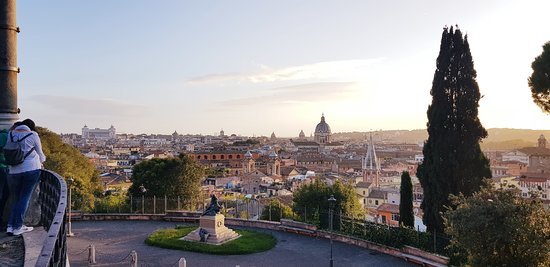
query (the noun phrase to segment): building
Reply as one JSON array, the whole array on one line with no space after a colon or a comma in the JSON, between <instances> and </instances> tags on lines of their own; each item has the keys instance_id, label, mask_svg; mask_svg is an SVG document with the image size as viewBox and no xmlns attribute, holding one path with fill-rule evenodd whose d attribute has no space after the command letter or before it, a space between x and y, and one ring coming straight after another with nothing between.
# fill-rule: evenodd
<instances>
[{"instance_id":1,"label":"building","mask_svg":"<svg viewBox=\"0 0 550 267\"><path fill-rule=\"evenodd\" d=\"M298 136L299 141L300 140L302 140L306 139L305 132L304 134L303 130L301 130Z\"/></svg>"},{"instance_id":2,"label":"building","mask_svg":"<svg viewBox=\"0 0 550 267\"><path fill-rule=\"evenodd\" d=\"M365 208L367 207L367 198L370 193L371 188L372 190L373 184L371 183L361 181L363 182L358 182L355 187L355 189L358 199L364 209Z\"/></svg>"},{"instance_id":3,"label":"building","mask_svg":"<svg viewBox=\"0 0 550 267\"><path fill-rule=\"evenodd\" d=\"M378 216L377 222L380 223L385 224L396 227L399 226L399 205L393 204L385 203L381 205L376 209Z\"/></svg>"},{"instance_id":4,"label":"building","mask_svg":"<svg viewBox=\"0 0 550 267\"><path fill-rule=\"evenodd\" d=\"M323 113L321 119L321 120L317 125L315 129L314 137L314 141L319 144L322 145L329 143L331 143L332 134L331 131L330 126L326 123L325 118Z\"/></svg>"},{"instance_id":5,"label":"building","mask_svg":"<svg viewBox=\"0 0 550 267\"><path fill-rule=\"evenodd\" d=\"M550 201L550 173L524 173L519 179L518 184L519 182L519 187L521 191L521 196L525 198L529 198L535 196L541 199L546 203L546 202Z\"/></svg>"},{"instance_id":6,"label":"building","mask_svg":"<svg viewBox=\"0 0 550 267\"><path fill-rule=\"evenodd\" d=\"M545 136L541 134L538 140L538 147L527 147L520 150L525 153L529 156L529 160L527 170L527 172L546 173L550 172L550 149L546 148L546 141Z\"/></svg>"},{"instance_id":7,"label":"building","mask_svg":"<svg viewBox=\"0 0 550 267\"><path fill-rule=\"evenodd\" d=\"M526 164L530 163L529 162L529 156L520 149L521 150L515 150L508 152L502 154L502 161L506 162L510 161L519 162Z\"/></svg>"},{"instance_id":8,"label":"building","mask_svg":"<svg viewBox=\"0 0 550 267\"><path fill-rule=\"evenodd\" d=\"M82 129L82 138L85 139L107 140L112 139L116 139L116 129L111 124L111 127L107 129L102 129L98 128L92 129L88 128L86 124Z\"/></svg>"}]
</instances>

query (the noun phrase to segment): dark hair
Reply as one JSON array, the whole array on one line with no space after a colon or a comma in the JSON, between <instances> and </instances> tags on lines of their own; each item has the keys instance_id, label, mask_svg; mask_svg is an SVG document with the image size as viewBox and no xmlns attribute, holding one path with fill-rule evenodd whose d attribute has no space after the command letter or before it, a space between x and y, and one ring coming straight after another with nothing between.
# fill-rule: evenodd
<instances>
[{"instance_id":1,"label":"dark hair","mask_svg":"<svg viewBox=\"0 0 550 267\"><path fill-rule=\"evenodd\" d=\"M25 125L31 129L29 130L36 131L35 125L34 121L33 121L30 119L26 119L21 122L21 125Z\"/></svg>"},{"instance_id":2,"label":"dark hair","mask_svg":"<svg viewBox=\"0 0 550 267\"><path fill-rule=\"evenodd\" d=\"M16 128L16 127L21 125L23 123L19 121L15 122L10 128L10 130L12 130Z\"/></svg>"}]
</instances>

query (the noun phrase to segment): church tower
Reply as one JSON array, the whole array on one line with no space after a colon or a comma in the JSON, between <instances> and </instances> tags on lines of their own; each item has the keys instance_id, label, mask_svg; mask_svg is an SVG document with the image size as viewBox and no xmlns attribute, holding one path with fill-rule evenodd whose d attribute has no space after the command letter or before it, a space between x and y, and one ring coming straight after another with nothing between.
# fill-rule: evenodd
<instances>
[{"instance_id":1,"label":"church tower","mask_svg":"<svg viewBox=\"0 0 550 267\"><path fill-rule=\"evenodd\" d=\"M250 173L256 170L255 167L255 161L252 156L252 153L249 151L247 151L244 156L244 161L243 159L242 165L243 173Z\"/></svg>"},{"instance_id":2,"label":"church tower","mask_svg":"<svg viewBox=\"0 0 550 267\"><path fill-rule=\"evenodd\" d=\"M366 182L371 182L376 187L380 186L379 182L380 170L380 164L378 160L372 138L372 132L369 137L369 141L366 155L363 159L362 162L363 180Z\"/></svg>"},{"instance_id":3,"label":"church tower","mask_svg":"<svg viewBox=\"0 0 550 267\"><path fill-rule=\"evenodd\" d=\"M281 174L280 171L281 163L279 158L276 152L274 151L272 151L269 156L269 159L267 163L267 175L278 176L282 175Z\"/></svg>"},{"instance_id":4,"label":"church tower","mask_svg":"<svg viewBox=\"0 0 550 267\"><path fill-rule=\"evenodd\" d=\"M546 148L546 144L547 142L543 134L542 133L538 139L538 147L541 148Z\"/></svg>"}]
</instances>

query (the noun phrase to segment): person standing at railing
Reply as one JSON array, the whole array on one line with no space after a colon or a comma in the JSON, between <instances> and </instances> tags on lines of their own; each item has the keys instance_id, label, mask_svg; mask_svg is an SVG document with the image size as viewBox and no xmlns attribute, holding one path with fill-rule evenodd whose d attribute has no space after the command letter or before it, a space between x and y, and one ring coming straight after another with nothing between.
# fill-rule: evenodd
<instances>
[{"instance_id":1,"label":"person standing at railing","mask_svg":"<svg viewBox=\"0 0 550 267\"><path fill-rule=\"evenodd\" d=\"M40 139L35 129L35 124L31 119L26 119L8 133L8 142L16 142L20 143L22 152L24 153L23 161L19 164L13 165L9 165L8 181L10 193L15 196L15 201L12 205L7 227L7 232L16 235L20 235L26 232L32 231L33 227L25 226L23 223L32 193L39 181L42 164L46 159L43 152Z\"/></svg>"},{"instance_id":2,"label":"person standing at railing","mask_svg":"<svg viewBox=\"0 0 550 267\"><path fill-rule=\"evenodd\" d=\"M3 152L3 148L7 142L8 130L2 129L0 132L0 228L2 231L6 229L6 225L3 222L7 220L4 217L4 210L9 194L8 185L7 183L8 167L5 162L5 160Z\"/></svg>"}]
</instances>

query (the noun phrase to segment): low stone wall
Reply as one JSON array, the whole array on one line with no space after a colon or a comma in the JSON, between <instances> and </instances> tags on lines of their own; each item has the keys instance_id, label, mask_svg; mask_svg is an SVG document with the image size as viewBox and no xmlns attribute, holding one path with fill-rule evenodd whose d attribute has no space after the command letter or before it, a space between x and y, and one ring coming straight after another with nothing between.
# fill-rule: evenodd
<instances>
[{"instance_id":1,"label":"low stone wall","mask_svg":"<svg viewBox=\"0 0 550 267\"><path fill-rule=\"evenodd\" d=\"M234 218L225 218L225 223L226 225L235 226L258 228L274 230L280 230L280 225L282 225L278 222L276 222L257 220L250 220Z\"/></svg>"},{"instance_id":2,"label":"low stone wall","mask_svg":"<svg viewBox=\"0 0 550 267\"><path fill-rule=\"evenodd\" d=\"M401 250L383 245L375 243L365 240L353 237L325 231L319 230L317 232L317 236L328 239L332 238L332 240L348 244L354 245L372 250L382 253L390 255L401 258L401 254L402 254Z\"/></svg>"},{"instance_id":3,"label":"low stone wall","mask_svg":"<svg viewBox=\"0 0 550 267\"><path fill-rule=\"evenodd\" d=\"M165 215L159 214L107 214L109 213L101 214L93 214L83 213L77 217L71 218L72 221L77 221L81 220L86 221L92 221L115 220L136 220L140 221L153 220L163 220Z\"/></svg>"},{"instance_id":4,"label":"low stone wall","mask_svg":"<svg viewBox=\"0 0 550 267\"><path fill-rule=\"evenodd\" d=\"M418 256L440 264L447 265L449 261L449 258L443 256L430 253L427 252L417 248L409 246L404 246L402 249L403 252L407 254Z\"/></svg>"}]
</instances>

